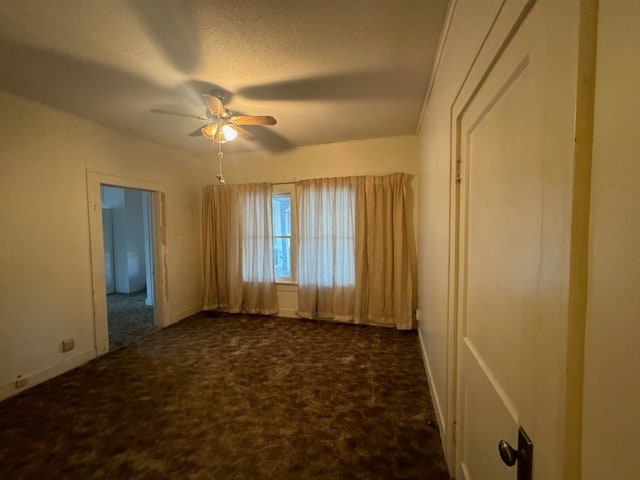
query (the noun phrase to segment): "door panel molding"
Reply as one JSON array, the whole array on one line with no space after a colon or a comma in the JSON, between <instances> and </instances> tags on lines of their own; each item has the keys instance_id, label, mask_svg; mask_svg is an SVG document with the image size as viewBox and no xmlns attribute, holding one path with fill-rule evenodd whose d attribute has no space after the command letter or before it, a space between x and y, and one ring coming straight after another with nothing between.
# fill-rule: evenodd
<instances>
[{"instance_id":1,"label":"door panel molding","mask_svg":"<svg viewBox=\"0 0 640 480\"><path fill-rule=\"evenodd\" d=\"M459 228L461 247L458 276L465 279L459 283L459 375L458 390L464 399L458 406L458 440L467 447L458 453L459 472L463 465L472 478L510 479L512 472L505 468L497 454L497 442L504 437L514 444L522 413L521 397L528 384L521 376L525 325L536 320L522 300L537 291L540 252L536 245L541 227L542 182L541 151L532 139L542 135L543 110L535 107L539 91L535 78L536 71L527 70L532 35L530 26L516 36L473 93L459 119L461 179Z\"/></svg>"},{"instance_id":2,"label":"door panel molding","mask_svg":"<svg viewBox=\"0 0 640 480\"><path fill-rule=\"evenodd\" d=\"M481 354L473 344L473 342L467 337L463 338L463 340L467 348L476 361L480 370L486 378L494 387L499 398L505 405L514 420L518 421L518 409L515 402L507 392L505 388L502 385L498 378L493 375L487 363Z\"/></svg>"},{"instance_id":3,"label":"door panel molding","mask_svg":"<svg viewBox=\"0 0 640 480\"><path fill-rule=\"evenodd\" d=\"M469 85L477 84L482 76L486 75L498 57L502 49L521 24L537 0L504 0L498 9L489 29L473 60L465 74L461 85L451 104L451 156L450 160L449 239L448 307L447 332L448 341L447 352L447 409L449 413L448 424L451 428L446 429L445 449L449 470L455 473L456 443L456 424L460 421L456 417L456 409L458 365L458 277L459 247L460 241L458 228L459 218L459 205L460 189L455 177L459 158L459 130L460 116L472 93Z\"/></svg>"},{"instance_id":4,"label":"door panel molding","mask_svg":"<svg viewBox=\"0 0 640 480\"><path fill-rule=\"evenodd\" d=\"M467 130L466 133L468 139L482 121L488 114L525 70L529 64L529 54L526 54L520 63L517 65L501 87L480 112ZM466 145L470 145L468 141Z\"/></svg>"}]
</instances>

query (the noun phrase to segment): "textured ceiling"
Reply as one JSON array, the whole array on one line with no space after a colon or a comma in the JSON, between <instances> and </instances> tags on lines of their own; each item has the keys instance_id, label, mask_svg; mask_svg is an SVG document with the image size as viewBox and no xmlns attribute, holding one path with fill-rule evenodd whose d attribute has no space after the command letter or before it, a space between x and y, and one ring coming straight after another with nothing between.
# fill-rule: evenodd
<instances>
[{"instance_id":1,"label":"textured ceiling","mask_svg":"<svg viewBox=\"0 0 640 480\"><path fill-rule=\"evenodd\" d=\"M306 145L414 133L436 53L436 48L448 0L216 0L1 0L0 5L0 87L128 133L195 154L210 153L212 145L204 139L187 136L204 122L193 119L150 112L152 108L197 115L205 114L200 93L222 96L226 107L236 114L273 115L279 123L272 127L247 127L258 139L253 143L238 139L224 146L227 151L267 148L277 150Z\"/></svg>"}]
</instances>

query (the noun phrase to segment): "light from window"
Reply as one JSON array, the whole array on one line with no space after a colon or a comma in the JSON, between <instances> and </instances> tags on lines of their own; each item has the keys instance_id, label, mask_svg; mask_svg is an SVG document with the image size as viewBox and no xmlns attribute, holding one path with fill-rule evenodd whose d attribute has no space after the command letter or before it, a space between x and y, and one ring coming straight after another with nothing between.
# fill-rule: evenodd
<instances>
[{"instance_id":1,"label":"light from window","mask_svg":"<svg viewBox=\"0 0 640 480\"><path fill-rule=\"evenodd\" d=\"M291 248L292 238L292 214L291 193L275 193L272 198L273 243L274 249L274 263L276 280L281 281L293 281Z\"/></svg>"},{"instance_id":2,"label":"light from window","mask_svg":"<svg viewBox=\"0 0 640 480\"><path fill-rule=\"evenodd\" d=\"M314 185L301 192L301 202L299 206L304 213L300 218L300 231L299 256L301 260L298 280L300 286L312 285L322 287L347 286L355 285L355 190L346 185L328 186Z\"/></svg>"}]
</instances>

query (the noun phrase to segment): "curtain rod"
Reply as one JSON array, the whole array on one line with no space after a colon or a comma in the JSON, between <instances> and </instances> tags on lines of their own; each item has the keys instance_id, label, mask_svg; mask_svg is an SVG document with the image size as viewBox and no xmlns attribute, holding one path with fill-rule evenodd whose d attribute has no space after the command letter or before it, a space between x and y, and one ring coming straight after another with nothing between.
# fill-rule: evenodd
<instances>
[{"instance_id":1,"label":"curtain rod","mask_svg":"<svg viewBox=\"0 0 640 480\"><path fill-rule=\"evenodd\" d=\"M294 181L290 181L288 182L281 182L273 183L272 181L271 185L282 185L293 184L296 182Z\"/></svg>"}]
</instances>

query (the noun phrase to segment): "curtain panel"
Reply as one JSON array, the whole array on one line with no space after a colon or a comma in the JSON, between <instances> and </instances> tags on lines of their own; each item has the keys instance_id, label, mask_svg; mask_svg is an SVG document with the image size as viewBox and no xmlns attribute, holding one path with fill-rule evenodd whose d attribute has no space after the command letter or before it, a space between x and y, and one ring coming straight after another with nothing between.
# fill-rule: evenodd
<instances>
[{"instance_id":1,"label":"curtain panel","mask_svg":"<svg viewBox=\"0 0 640 480\"><path fill-rule=\"evenodd\" d=\"M298 297L298 315L307 318L320 318L380 325L392 325L400 329L412 329L412 283L409 259L406 211L407 174L399 173L385 176L368 176L305 180L296 182L299 232Z\"/></svg>"},{"instance_id":2,"label":"curtain panel","mask_svg":"<svg viewBox=\"0 0 640 480\"><path fill-rule=\"evenodd\" d=\"M355 254L356 198L353 177L304 180L296 183L299 243L298 248L298 315L307 318L317 318L353 321L355 311Z\"/></svg>"},{"instance_id":3,"label":"curtain panel","mask_svg":"<svg viewBox=\"0 0 640 480\"><path fill-rule=\"evenodd\" d=\"M204 288L203 309L208 310L221 310L236 313L250 313L273 314L278 311L273 261L272 216L271 204L272 188L268 183L258 184L206 186L203 192L203 240Z\"/></svg>"}]
</instances>

